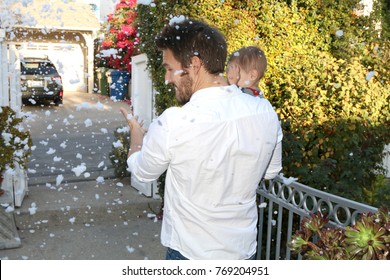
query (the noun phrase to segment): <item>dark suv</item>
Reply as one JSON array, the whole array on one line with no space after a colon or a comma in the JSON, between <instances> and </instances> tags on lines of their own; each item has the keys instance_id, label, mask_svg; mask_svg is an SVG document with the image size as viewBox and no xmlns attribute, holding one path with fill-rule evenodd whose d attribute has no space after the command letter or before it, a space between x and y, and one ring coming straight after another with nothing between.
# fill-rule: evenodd
<instances>
[{"instance_id":1,"label":"dark suv","mask_svg":"<svg viewBox=\"0 0 390 280\"><path fill-rule=\"evenodd\" d=\"M63 103L63 92L62 79L53 63L48 58L23 58L21 61L21 89L23 102L35 103L37 101L42 101L46 100L53 101L56 106Z\"/></svg>"}]
</instances>

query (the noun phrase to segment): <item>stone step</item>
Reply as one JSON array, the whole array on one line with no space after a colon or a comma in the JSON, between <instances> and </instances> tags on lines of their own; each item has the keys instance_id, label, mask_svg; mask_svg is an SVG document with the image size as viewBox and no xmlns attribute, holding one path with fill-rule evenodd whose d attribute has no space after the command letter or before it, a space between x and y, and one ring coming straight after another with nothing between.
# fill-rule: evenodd
<instances>
[{"instance_id":1,"label":"stone step","mask_svg":"<svg viewBox=\"0 0 390 280\"><path fill-rule=\"evenodd\" d=\"M21 244L20 238L15 223L15 221L12 209L9 208L9 205L12 205L12 195L9 191L5 191L0 197L0 249L6 249L19 247Z\"/></svg>"}]
</instances>

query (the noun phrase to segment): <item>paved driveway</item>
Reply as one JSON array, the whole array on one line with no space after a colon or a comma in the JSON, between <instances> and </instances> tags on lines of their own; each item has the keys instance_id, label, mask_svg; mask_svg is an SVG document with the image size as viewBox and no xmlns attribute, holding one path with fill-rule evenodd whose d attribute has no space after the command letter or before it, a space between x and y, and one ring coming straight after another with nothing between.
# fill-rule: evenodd
<instances>
[{"instance_id":1,"label":"paved driveway","mask_svg":"<svg viewBox=\"0 0 390 280\"><path fill-rule=\"evenodd\" d=\"M54 183L56 178L73 181L82 180L94 180L99 176L113 177L113 171L109 156L114 141L113 134L114 129L127 124L119 111L119 107L130 107L127 101L114 102L106 96L77 92L65 92L63 105L59 107L39 104L24 106L22 111L30 116L26 122L26 126L31 132L35 148L29 162L29 185L39 184L46 179L48 183ZM85 171L79 175L72 170L83 170L85 165Z\"/></svg>"},{"instance_id":2,"label":"paved driveway","mask_svg":"<svg viewBox=\"0 0 390 280\"><path fill-rule=\"evenodd\" d=\"M126 124L118 108L129 105L125 102L115 102L104 96L75 92L66 92L63 106L56 107L35 105L23 107L23 112L32 116L26 121L26 126L30 129L35 147L29 165L29 192L21 206L14 211L22 246L18 248L0 250L0 259L47 259L51 260L68 259L99 259L124 260L163 259L165 254L165 249L160 242L160 234L161 222L153 217L153 212L158 212L162 202L151 198L147 198L131 187L129 177L119 180L115 177L108 155L114 142L113 133L115 128ZM73 170L82 164L86 170L78 175Z\"/></svg>"}]
</instances>

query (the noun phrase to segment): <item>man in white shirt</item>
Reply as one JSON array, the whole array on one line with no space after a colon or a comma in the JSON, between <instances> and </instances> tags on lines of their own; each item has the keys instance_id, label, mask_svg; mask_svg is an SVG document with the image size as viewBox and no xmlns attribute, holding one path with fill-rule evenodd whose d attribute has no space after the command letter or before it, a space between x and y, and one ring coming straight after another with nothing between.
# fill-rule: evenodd
<instances>
[{"instance_id":1,"label":"man in white shirt","mask_svg":"<svg viewBox=\"0 0 390 280\"><path fill-rule=\"evenodd\" d=\"M183 106L169 108L151 124L146 134L136 117L127 119L131 132L131 142L128 161L129 171L140 181L149 182L158 178L166 170L164 209L161 238L162 244L168 248L167 259L252 259L256 252L257 221L256 190L260 180L264 178L269 179L274 177L281 171L281 146L282 134L277 115L268 101L245 94L235 85L229 86L223 75L227 52L227 46L223 35L216 29L196 20L188 20L165 27L156 40L157 47L162 50L166 81L175 87L177 101ZM123 115L127 116L127 112L122 110Z\"/></svg>"}]
</instances>

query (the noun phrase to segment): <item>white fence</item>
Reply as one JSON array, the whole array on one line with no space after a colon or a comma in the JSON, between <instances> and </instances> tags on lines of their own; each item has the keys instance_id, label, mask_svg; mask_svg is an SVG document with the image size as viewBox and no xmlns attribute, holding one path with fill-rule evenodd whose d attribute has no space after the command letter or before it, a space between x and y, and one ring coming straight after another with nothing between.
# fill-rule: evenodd
<instances>
[{"instance_id":1,"label":"white fence","mask_svg":"<svg viewBox=\"0 0 390 280\"><path fill-rule=\"evenodd\" d=\"M15 45L4 42L0 39L0 57L1 61L0 68L0 106L10 106L16 113L17 117L21 117L21 111L22 103L20 85L20 62L17 49ZM20 207L25 195L28 190L27 177L26 171L19 168L15 168L15 174L4 174L4 179L2 185L2 189L9 192L15 206Z\"/></svg>"},{"instance_id":2,"label":"white fence","mask_svg":"<svg viewBox=\"0 0 390 280\"><path fill-rule=\"evenodd\" d=\"M19 247L21 243L14 220L13 209L14 206L20 207L28 187L27 182L27 175L25 171L16 166L14 174L5 173L4 176L1 187L5 192L0 198L1 205L0 210L0 249L3 249ZM3 41L5 33L1 31L0 36L0 106L10 106L16 113L19 118L21 115L21 107L22 103L21 99L20 82L20 63L15 45L5 43Z\"/></svg>"}]
</instances>

